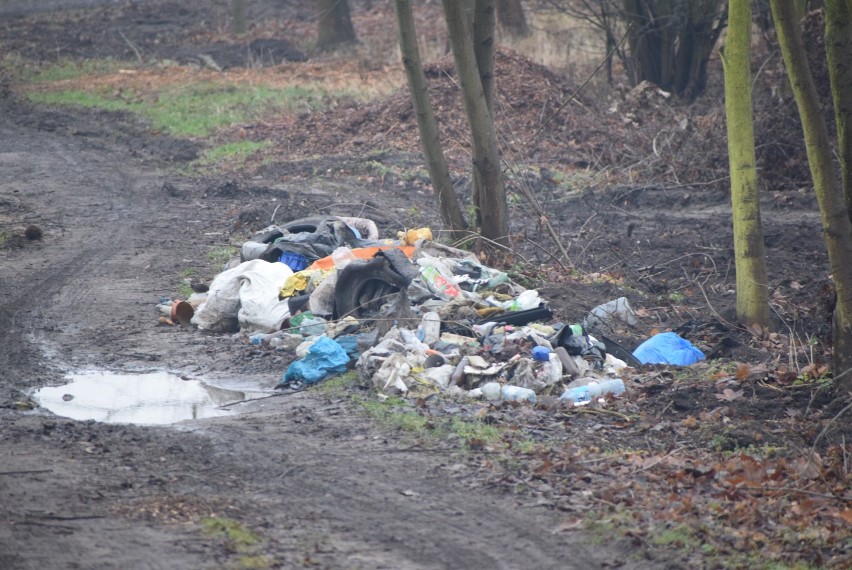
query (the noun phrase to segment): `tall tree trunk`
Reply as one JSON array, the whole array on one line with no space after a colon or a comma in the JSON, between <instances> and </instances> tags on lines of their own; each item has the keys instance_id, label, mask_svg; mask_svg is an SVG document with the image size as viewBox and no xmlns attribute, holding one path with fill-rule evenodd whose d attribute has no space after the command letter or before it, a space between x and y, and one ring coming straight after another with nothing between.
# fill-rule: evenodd
<instances>
[{"instance_id":1,"label":"tall tree trunk","mask_svg":"<svg viewBox=\"0 0 852 570\"><path fill-rule=\"evenodd\" d=\"M770 322L767 276L765 258L765 249L761 224L755 157L750 70L751 7L750 0L729 0L729 17L728 30L722 55L725 84L725 104L730 170L736 276L736 307L738 320L744 324L758 324L766 328Z\"/></svg>"},{"instance_id":2,"label":"tall tree trunk","mask_svg":"<svg viewBox=\"0 0 852 570\"><path fill-rule=\"evenodd\" d=\"M474 0L471 16L473 23L473 43L476 62L488 111L493 121L494 113L495 84L494 69L494 63L496 44L494 34L496 27L496 21L494 0ZM481 206L485 189L478 173L475 168L472 173L473 203L475 208L476 226L481 228Z\"/></svg>"},{"instance_id":3,"label":"tall tree trunk","mask_svg":"<svg viewBox=\"0 0 852 570\"><path fill-rule=\"evenodd\" d=\"M839 387L852 393L852 225L846 207L845 200L832 167L831 156L827 126L820 112L820 104L813 78L808 65L792 3L787 0L769 0L781 50L801 119L809 164L822 216L823 231L837 296L833 324L833 373Z\"/></svg>"},{"instance_id":4,"label":"tall tree trunk","mask_svg":"<svg viewBox=\"0 0 852 570\"><path fill-rule=\"evenodd\" d=\"M497 18L502 29L511 37L523 37L529 35L529 29L522 4L520 0L496 0Z\"/></svg>"},{"instance_id":5,"label":"tall tree trunk","mask_svg":"<svg viewBox=\"0 0 852 570\"><path fill-rule=\"evenodd\" d=\"M348 0L316 0L318 9L317 28L317 47L321 50L332 50L342 45L354 43L357 39L351 19Z\"/></svg>"},{"instance_id":6,"label":"tall tree trunk","mask_svg":"<svg viewBox=\"0 0 852 570\"><path fill-rule=\"evenodd\" d=\"M636 83L647 80L687 100L692 100L702 93L706 85L707 62L725 25L727 14L721 0L623 0L623 18L630 26L628 38L632 62L632 78Z\"/></svg>"},{"instance_id":7,"label":"tall tree trunk","mask_svg":"<svg viewBox=\"0 0 852 570\"><path fill-rule=\"evenodd\" d=\"M481 232L484 237L508 247L508 227L506 197L496 139L494 124L489 112L482 85L474 51L472 36L466 25L462 3L455 0L442 0L458 77L460 83L465 110L470 124L474 155L473 162L484 189L481 195L480 209L482 222Z\"/></svg>"},{"instance_id":8,"label":"tall tree trunk","mask_svg":"<svg viewBox=\"0 0 852 570\"><path fill-rule=\"evenodd\" d=\"M825 0L826 29L825 34L825 44L832 95L834 104L843 189L848 213L852 220L852 122L852 60L852 11L850 7L851 0Z\"/></svg>"},{"instance_id":9,"label":"tall tree trunk","mask_svg":"<svg viewBox=\"0 0 852 570\"><path fill-rule=\"evenodd\" d=\"M461 239L466 226L458 198L454 191L443 152L438 127L434 115L425 75L422 66L416 36L414 19L410 0L395 0L395 8L398 22L399 38L403 62L416 115L420 137L421 147L426 160L442 220L451 233L451 239L456 240Z\"/></svg>"},{"instance_id":10,"label":"tall tree trunk","mask_svg":"<svg viewBox=\"0 0 852 570\"><path fill-rule=\"evenodd\" d=\"M247 31L246 16L246 0L232 0L231 3L232 22L231 29L234 34L242 34Z\"/></svg>"}]
</instances>

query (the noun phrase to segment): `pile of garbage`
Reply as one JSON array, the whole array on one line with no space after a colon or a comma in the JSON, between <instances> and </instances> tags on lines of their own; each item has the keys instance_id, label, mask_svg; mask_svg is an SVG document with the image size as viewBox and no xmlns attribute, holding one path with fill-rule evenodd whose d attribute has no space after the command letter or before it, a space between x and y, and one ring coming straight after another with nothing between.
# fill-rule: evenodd
<instances>
[{"instance_id":1,"label":"pile of garbage","mask_svg":"<svg viewBox=\"0 0 852 570\"><path fill-rule=\"evenodd\" d=\"M442 392L489 399L536 402L538 394L559 395L561 399L580 406L608 394L623 393L622 370L649 362L691 364L705 356L673 332L654 336L631 354L590 334L589 329L616 320L635 325L636 317L624 296L595 308L579 323L552 323L553 314L536 290L523 288L502 271L485 266L472 253L434 242L429 228L399 232L396 239L380 239L376 223L364 218L317 216L266 228L242 245L239 259L232 260L203 293L163 306L164 311L205 331L242 333L252 343L292 352L296 358L284 373L278 388L295 391L352 368L381 393L422 399Z\"/></svg>"}]
</instances>

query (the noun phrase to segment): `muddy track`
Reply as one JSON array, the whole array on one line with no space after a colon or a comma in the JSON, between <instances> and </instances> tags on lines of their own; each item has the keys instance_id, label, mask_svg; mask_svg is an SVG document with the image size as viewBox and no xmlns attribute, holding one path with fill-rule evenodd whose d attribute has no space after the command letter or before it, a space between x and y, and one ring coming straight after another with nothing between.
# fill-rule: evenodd
<instances>
[{"instance_id":1,"label":"muddy track","mask_svg":"<svg viewBox=\"0 0 852 570\"><path fill-rule=\"evenodd\" d=\"M476 473L448 452L424 451L374 432L367 421L348 413L343 404L309 392L242 405L233 417L164 428L109 425L60 419L43 410L19 411L14 407L34 387L59 383L67 370L98 366L116 370L155 368L270 388L282 371L272 362L252 368L253 373L238 374L232 360L243 350L234 339L156 325L155 300L174 288L178 271L208 246L227 203L205 200L186 182L163 170L157 157L141 157L115 137L114 127L85 115L64 117L65 128L45 130L52 115L21 107L4 114L0 127L0 198L8 216L42 227L45 238L8 249L0 260L3 294L0 309L0 368L3 372L0 399L0 568L197 568L224 565L242 556L221 539L203 534L198 517L215 512L238 521L261 537L257 552L284 568L309 563L330 568L591 568L638 556L621 545L591 550L588 539L576 533L554 533L560 515L515 498L465 484ZM166 179L187 191L183 197L170 196L162 189Z\"/></svg>"}]
</instances>

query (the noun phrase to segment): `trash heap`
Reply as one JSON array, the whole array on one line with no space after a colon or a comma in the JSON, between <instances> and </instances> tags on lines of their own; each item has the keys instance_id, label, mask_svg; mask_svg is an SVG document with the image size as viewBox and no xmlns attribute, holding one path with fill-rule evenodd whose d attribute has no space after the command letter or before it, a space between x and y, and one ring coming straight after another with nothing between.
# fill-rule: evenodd
<instances>
[{"instance_id":1,"label":"trash heap","mask_svg":"<svg viewBox=\"0 0 852 570\"><path fill-rule=\"evenodd\" d=\"M375 222L362 218L316 216L266 228L242 245L240 258L232 261L211 283L207 291L163 307L163 312L181 312L180 322L187 322L187 303L192 307L190 323L202 330L243 333L252 343L293 352L296 358L286 369L278 388L295 391L352 368L384 394L423 399L441 392L497 400L535 401L545 393L580 406L608 394L618 395L624 391L621 371L644 362L622 349L618 359L586 328L618 319L633 325L636 318L625 297L594 308L581 324L552 323L553 314L536 291L519 286L504 272L482 265L472 253L433 242L429 228L400 232L396 239L380 239ZM694 361L704 357L695 347L678 345L679 358ZM667 358L665 349L649 345L644 352L659 360Z\"/></svg>"}]
</instances>

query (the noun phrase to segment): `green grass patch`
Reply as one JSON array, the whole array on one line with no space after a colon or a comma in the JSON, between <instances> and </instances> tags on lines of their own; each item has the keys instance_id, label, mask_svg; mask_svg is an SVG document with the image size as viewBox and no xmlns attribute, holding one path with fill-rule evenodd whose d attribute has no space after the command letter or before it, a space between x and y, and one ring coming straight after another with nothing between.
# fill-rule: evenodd
<instances>
[{"instance_id":1,"label":"green grass patch","mask_svg":"<svg viewBox=\"0 0 852 570\"><path fill-rule=\"evenodd\" d=\"M401 432L405 436L411 436L424 440L445 441L449 439L457 439L464 448L471 440L488 445L495 445L503 441L504 430L476 419L466 419L455 416L436 417L421 413L409 400L398 397L389 397L383 400L364 397L352 390L360 381L357 372L351 371L344 374L325 380L313 389L327 395L348 397L351 403L361 409L364 414L375 421L383 429Z\"/></svg>"},{"instance_id":2,"label":"green grass patch","mask_svg":"<svg viewBox=\"0 0 852 570\"><path fill-rule=\"evenodd\" d=\"M313 389L318 392L330 396L347 396L349 388L358 383L359 377L357 372L353 371L348 372L326 379L316 385Z\"/></svg>"},{"instance_id":3,"label":"green grass patch","mask_svg":"<svg viewBox=\"0 0 852 570\"><path fill-rule=\"evenodd\" d=\"M256 151L270 146L272 143L268 141L257 142L255 141L239 141L218 146L204 151L201 157L196 161L198 165L205 166L212 166L227 163L232 166L237 166L242 164L252 154Z\"/></svg>"},{"instance_id":4,"label":"green grass patch","mask_svg":"<svg viewBox=\"0 0 852 570\"><path fill-rule=\"evenodd\" d=\"M188 283L181 283L178 287L178 292L177 290L178 298L181 299L186 300L194 294L194 292Z\"/></svg>"},{"instance_id":5,"label":"green grass patch","mask_svg":"<svg viewBox=\"0 0 852 570\"><path fill-rule=\"evenodd\" d=\"M206 255L207 259L212 262L222 264L226 263L239 255L239 249L235 246L217 246L208 251Z\"/></svg>"},{"instance_id":6,"label":"green grass patch","mask_svg":"<svg viewBox=\"0 0 852 570\"><path fill-rule=\"evenodd\" d=\"M11 236L10 235L7 231L0 231L0 248L4 247Z\"/></svg>"},{"instance_id":7,"label":"green grass patch","mask_svg":"<svg viewBox=\"0 0 852 570\"><path fill-rule=\"evenodd\" d=\"M102 93L91 92L79 90L65 90L61 91L29 92L28 97L32 102L46 105L59 106L72 106L88 108L95 108L110 111L132 111L137 107L131 102Z\"/></svg>"},{"instance_id":8,"label":"green grass patch","mask_svg":"<svg viewBox=\"0 0 852 570\"><path fill-rule=\"evenodd\" d=\"M668 528L660 529L651 533L650 538L651 542L660 546L670 546L692 550L700 546L701 542L693 529L685 525L675 525Z\"/></svg>"},{"instance_id":9,"label":"green grass patch","mask_svg":"<svg viewBox=\"0 0 852 570\"><path fill-rule=\"evenodd\" d=\"M297 86L278 89L261 86L239 86L221 83L199 83L177 88L169 88L153 94L116 93L103 91L63 90L31 92L28 97L35 103L57 106L74 106L112 111L125 111L141 116L150 121L154 129L163 131L175 136L192 137L208 136L218 129L250 121L262 116L281 112L321 107L330 96L326 91L318 88Z\"/></svg>"},{"instance_id":10,"label":"green grass patch","mask_svg":"<svg viewBox=\"0 0 852 570\"><path fill-rule=\"evenodd\" d=\"M66 59L46 64L28 61L15 54L8 54L0 61L0 65L8 71L13 81L20 82L41 84L74 79L87 76L104 75L116 72L120 68L134 67L134 64L110 59L75 61Z\"/></svg>"},{"instance_id":11,"label":"green grass patch","mask_svg":"<svg viewBox=\"0 0 852 570\"><path fill-rule=\"evenodd\" d=\"M203 533L209 537L224 539L232 551L237 552L246 552L251 550L256 546L261 543L261 537L239 522L232 519L216 517L205 517L201 522Z\"/></svg>"}]
</instances>

